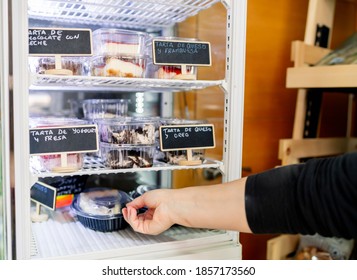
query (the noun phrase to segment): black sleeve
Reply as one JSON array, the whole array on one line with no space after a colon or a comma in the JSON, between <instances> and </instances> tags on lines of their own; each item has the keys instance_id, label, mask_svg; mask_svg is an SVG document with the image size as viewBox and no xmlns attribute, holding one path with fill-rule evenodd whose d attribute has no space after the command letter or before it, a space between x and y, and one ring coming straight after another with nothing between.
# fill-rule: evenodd
<instances>
[{"instance_id":1,"label":"black sleeve","mask_svg":"<svg viewBox=\"0 0 357 280\"><path fill-rule=\"evenodd\" d=\"M249 176L246 183L245 198L245 206L248 223L253 233L263 233L318 234L328 237L357 238L357 153L348 153L341 156L319 159L311 159L305 163L280 167L261 173Z\"/></svg>"}]
</instances>

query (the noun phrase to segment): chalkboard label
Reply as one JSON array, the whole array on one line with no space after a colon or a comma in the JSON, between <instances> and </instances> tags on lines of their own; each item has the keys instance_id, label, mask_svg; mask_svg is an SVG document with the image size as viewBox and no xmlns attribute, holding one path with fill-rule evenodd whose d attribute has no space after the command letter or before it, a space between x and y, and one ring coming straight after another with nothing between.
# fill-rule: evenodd
<instances>
[{"instance_id":1,"label":"chalkboard label","mask_svg":"<svg viewBox=\"0 0 357 280\"><path fill-rule=\"evenodd\" d=\"M30 194L31 200L38 203L43 206L52 210L55 210L56 206L56 188L41 182L37 182L31 187L30 192Z\"/></svg>"},{"instance_id":2,"label":"chalkboard label","mask_svg":"<svg viewBox=\"0 0 357 280\"><path fill-rule=\"evenodd\" d=\"M73 152L94 152L98 150L98 130L96 125L84 125L80 126L72 126L52 127L29 129L30 143L30 154L34 155L37 154L55 154Z\"/></svg>"},{"instance_id":3,"label":"chalkboard label","mask_svg":"<svg viewBox=\"0 0 357 280\"><path fill-rule=\"evenodd\" d=\"M160 65L180 65L203 66L211 66L211 52L210 43L208 42L195 41L159 40L153 39L153 63Z\"/></svg>"},{"instance_id":4,"label":"chalkboard label","mask_svg":"<svg viewBox=\"0 0 357 280\"><path fill-rule=\"evenodd\" d=\"M82 56L92 56L92 31L89 29L69 29L47 28L30 28L28 32L29 54L38 56L43 55Z\"/></svg>"},{"instance_id":5,"label":"chalkboard label","mask_svg":"<svg viewBox=\"0 0 357 280\"><path fill-rule=\"evenodd\" d=\"M162 151L179 150L195 149L199 149L214 148L215 146L214 126L211 123L206 125L178 125L160 126L160 147Z\"/></svg>"}]
</instances>

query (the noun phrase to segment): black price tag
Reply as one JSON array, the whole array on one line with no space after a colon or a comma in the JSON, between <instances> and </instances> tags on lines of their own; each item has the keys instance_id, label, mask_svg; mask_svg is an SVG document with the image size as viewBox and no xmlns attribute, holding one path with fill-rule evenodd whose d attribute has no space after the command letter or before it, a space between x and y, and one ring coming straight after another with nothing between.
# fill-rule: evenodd
<instances>
[{"instance_id":1,"label":"black price tag","mask_svg":"<svg viewBox=\"0 0 357 280\"><path fill-rule=\"evenodd\" d=\"M30 28L28 31L29 54L34 56L49 55L74 56L92 56L92 31L89 29L69 29L47 28Z\"/></svg>"},{"instance_id":2,"label":"black price tag","mask_svg":"<svg viewBox=\"0 0 357 280\"><path fill-rule=\"evenodd\" d=\"M98 150L98 130L96 125L84 125L80 126L72 126L52 127L29 129L30 145L30 155L52 154L56 154L72 152L94 152Z\"/></svg>"},{"instance_id":3,"label":"black price tag","mask_svg":"<svg viewBox=\"0 0 357 280\"><path fill-rule=\"evenodd\" d=\"M37 182L31 187L30 192L30 196L32 201L36 202L45 207L52 210L55 210L56 206L56 188L41 182Z\"/></svg>"},{"instance_id":4,"label":"black price tag","mask_svg":"<svg viewBox=\"0 0 357 280\"><path fill-rule=\"evenodd\" d=\"M197 149L215 148L215 140L214 127L211 123L206 125L176 125L160 126L160 147L162 151L178 150Z\"/></svg>"},{"instance_id":5,"label":"black price tag","mask_svg":"<svg viewBox=\"0 0 357 280\"><path fill-rule=\"evenodd\" d=\"M179 65L202 66L211 66L211 50L209 42L194 41L166 40L159 40L153 39L153 63L159 65Z\"/></svg>"}]
</instances>

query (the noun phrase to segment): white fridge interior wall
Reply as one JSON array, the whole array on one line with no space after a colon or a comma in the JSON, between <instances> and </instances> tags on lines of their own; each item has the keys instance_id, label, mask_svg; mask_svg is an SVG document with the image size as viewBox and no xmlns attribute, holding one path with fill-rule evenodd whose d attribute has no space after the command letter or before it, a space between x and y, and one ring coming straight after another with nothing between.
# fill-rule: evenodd
<instances>
[{"instance_id":1,"label":"white fridge interior wall","mask_svg":"<svg viewBox=\"0 0 357 280\"><path fill-rule=\"evenodd\" d=\"M49 216L48 222L32 223L30 217L33 206L30 202L30 187L41 178L50 178L60 176L54 172L36 173L30 172L29 151L29 117L36 98L28 96L45 94L49 86L61 87L60 100L67 94L74 91L81 97L94 90L107 91L111 94L117 89L119 94L124 90L131 93L140 92L165 92L165 96L180 91L201 89L213 86L220 86L225 93L224 142L223 161L208 161L199 166L154 166L145 170L141 169L125 170L109 170L96 164L86 167L85 171L78 171L62 176L93 176L108 177L120 174L128 177L142 173L153 174L170 172L176 170L198 168L216 168L222 171L224 181L233 180L240 177L241 164L242 124L244 93L244 82L246 1L219 1L215 0L179 1L136 1L95 1L91 0L78 2L49 0L43 1L13 1L12 8L13 51L14 55L12 63L14 70L14 144L16 232L16 243L15 247L17 259L147 259L151 258L178 259L208 258L213 259L241 259L241 249L237 233L204 229L192 229L176 226L158 236L149 236L138 234L129 229L104 234L82 227L69 211L46 211ZM174 80L119 78L66 76L35 75L28 72L28 37L29 20L49 20L54 26L76 27L78 22L95 24L99 26L109 25L113 27L144 29L148 31L162 30L219 2L223 3L227 9L227 26L226 75L224 80L196 80L192 81ZM52 88L50 95L55 95ZM170 98L166 104L171 104Z\"/></svg>"}]
</instances>

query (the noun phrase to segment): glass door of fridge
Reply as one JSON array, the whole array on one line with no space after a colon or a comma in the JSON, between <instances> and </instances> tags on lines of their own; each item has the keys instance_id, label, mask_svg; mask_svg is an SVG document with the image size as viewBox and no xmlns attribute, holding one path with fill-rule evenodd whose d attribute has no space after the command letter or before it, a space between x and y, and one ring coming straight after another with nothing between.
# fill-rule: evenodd
<instances>
[{"instance_id":1,"label":"glass door of fridge","mask_svg":"<svg viewBox=\"0 0 357 280\"><path fill-rule=\"evenodd\" d=\"M10 184L10 171L9 164L10 160L9 129L9 113L10 107L9 102L11 78L10 77L10 54L9 50L10 46L9 41L9 28L8 5L8 1L1 1L0 4L0 260L12 258L11 249L11 232L8 227L11 227L11 214L10 191L11 191Z\"/></svg>"}]
</instances>

